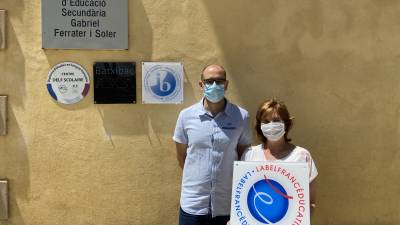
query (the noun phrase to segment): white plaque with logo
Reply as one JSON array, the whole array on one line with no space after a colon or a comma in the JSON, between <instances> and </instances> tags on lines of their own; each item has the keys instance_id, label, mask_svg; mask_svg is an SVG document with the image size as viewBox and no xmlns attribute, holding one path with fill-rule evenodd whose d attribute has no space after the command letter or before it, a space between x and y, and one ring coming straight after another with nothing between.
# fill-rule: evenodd
<instances>
[{"instance_id":1,"label":"white plaque with logo","mask_svg":"<svg viewBox=\"0 0 400 225\"><path fill-rule=\"evenodd\" d=\"M142 102L145 104L181 104L183 101L183 67L182 63L166 62L144 62L142 65Z\"/></svg>"},{"instance_id":2,"label":"white plaque with logo","mask_svg":"<svg viewBox=\"0 0 400 225\"><path fill-rule=\"evenodd\" d=\"M231 217L230 225L262 225L266 224L285 225L310 225L309 198L309 169L307 163L266 162L237 162L234 162L234 172L232 188Z\"/></svg>"},{"instance_id":3,"label":"white plaque with logo","mask_svg":"<svg viewBox=\"0 0 400 225\"><path fill-rule=\"evenodd\" d=\"M64 62L56 65L50 70L46 84L49 94L57 101L64 104L73 104L78 102L82 100L87 94L89 90L90 84L89 77L85 69L78 64L71 62Z\"/></svg>"}]
</instances>

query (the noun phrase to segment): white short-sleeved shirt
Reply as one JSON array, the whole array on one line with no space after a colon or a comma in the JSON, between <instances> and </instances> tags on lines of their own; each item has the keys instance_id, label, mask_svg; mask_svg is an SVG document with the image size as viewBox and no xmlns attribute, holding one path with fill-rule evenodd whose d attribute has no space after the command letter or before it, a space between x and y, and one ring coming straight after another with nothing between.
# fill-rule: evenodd
<instances>
[{"instance_id":1,"label":"white short-sleeved shirt","mask_svg":"<svg viewBox=\"0 0 400 225\"><path fill-rule=\"evenodd\" d=\"M237 149L238 145L251 145L251 134L249 126L249 116L247 111L229 102L226 103L224 110L215 116L211 115L204 107L202 101L188 108L182 110L178 118L173 139L176 142L188 145L187 153L183 170L181 195L180 204L182 209L187 213L195 215L202 215L211 214L215 216L229 215L233 172L233 161L238 160Z\"/></svg>"},{"instance_id":2,"label":"white short-sleeved shirt","mask_svg":"<svg viewBox=\"0 0 400 225\"><path fill-rule=\"evenodd\" d=\"M304 162L308 163L309 169L309 178L310 182L314 180L317 177L318 173L317 169L309 151L304 148L297 146L292 150L292 152L285 157L281 159L277 159L276 161L287 162ZM270 161L265 158L263 146L261 143L260 145L249 147L242 156L241 160L244 161Z\"/></svg>"}]
</instances>

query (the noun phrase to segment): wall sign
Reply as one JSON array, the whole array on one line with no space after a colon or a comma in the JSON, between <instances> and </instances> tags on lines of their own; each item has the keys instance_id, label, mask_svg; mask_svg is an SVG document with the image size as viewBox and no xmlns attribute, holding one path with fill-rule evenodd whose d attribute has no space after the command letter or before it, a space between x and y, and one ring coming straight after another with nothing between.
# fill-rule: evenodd
<instances>
[{"instance_id":1,"label":"wall sign","mask_svg":"<svg viewBox=\"0 0 400 225\"><path fill-rule=\"evenodd\" d=\"M135 62L98 62L94 64L94 104L105 104L122 103L129 104L136 103L136 66Z\"/></svg>"},{"instance_id":2,"label":"wall sign","mask_svg":"<svg viewBox=\"0 0 400 225\"><path fill-rule=\"evenodd\" d=\"M6 11L4 10L0 10L0 49L4 49L5 48L6 40L6 30L5 26L6 16Z\"/></svg>"},{"instance_id":3,"label":"wall sign","mask_svg":"<svg viewBox=\"0 0 400 225\"><path fill-rule=\"evenodd\" d=\"M67 49L128 49L128 0L42 0L42 48Z\"/></svg>"},{"instance_id":4,"label":"wall sign","mask_svg":"<svg viewBox=\"0 0 400 225\"><path fill-rule=\"evenodd\" d=\"M89 77L85 69L78 64L71 62L64 62L56 65L51 69L48 75L47 84L47 88L50 95L57 101L64 104L73 104L78 102L82 100L87 94L89 90L90 84Z\"/></svg>"},{"instance_id":5,"label":"wall sign","mask_svg":"<svg viewBox=\"0 0 400 225\"><path fill-rule=\"evenodd\" d=\"M183 102L183 66L181 63L155 62L144 62L142 65L142 102L145 104L179 104Z\"/></svg>"},{"instance_id":6,"label":"wall sign","mask_svg":"<svg viewBox=\"0 0 400 225\"><path fill-rule=\"evenodd\" d=\"M310 225L309 200L309 171L307 163L286 163L256 162L234 162L234 173L232 187L231 216L231 225L262 225L266 224L285 225Z\"/></svg>"}]
</instances>

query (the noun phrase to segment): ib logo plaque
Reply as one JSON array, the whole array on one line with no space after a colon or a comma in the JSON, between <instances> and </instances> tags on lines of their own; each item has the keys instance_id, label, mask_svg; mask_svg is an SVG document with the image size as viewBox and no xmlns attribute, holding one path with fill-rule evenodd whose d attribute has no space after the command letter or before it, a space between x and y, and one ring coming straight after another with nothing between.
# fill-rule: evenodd
<instances>
[{"instance_id":1,"label":"ib logo plaque","mask_svg":"<svg viewBox=\"0 0 400 225\"><path fill-rule=\"evenodd\" d=\"M73 104L78 102L82 100L88 93L90 85L89 77L85 69L78 64L71 62L64 62L56 65L50 70L46 84L49 94L57 101L64 104Z\"/></svg>"},{"instance_id":2,"label":"ib logo plaque","mask_svg":"<svg viewBox=\"0 0 400 225\"><path fill-rule=\"evenodd\" d=\"M144 62L142 65L142 102L145 104L166 104L170 103L175 104L179 104L183 102L183 67L181 63L162 63Z\"/></svg>"},{"instance_id":3,"label":"ib logo plaque","mask_svg":"<svg viewBox=\"0 0 400 225\"><path fill-rule=\"evenodd\" d=\"M232 189L231 216L231 225L263 225L267 224L280 225L310 225L309 210L309 188L308 167L306 163L248 162L234 162L234 173Z\"/></svg>"}]
</instances>

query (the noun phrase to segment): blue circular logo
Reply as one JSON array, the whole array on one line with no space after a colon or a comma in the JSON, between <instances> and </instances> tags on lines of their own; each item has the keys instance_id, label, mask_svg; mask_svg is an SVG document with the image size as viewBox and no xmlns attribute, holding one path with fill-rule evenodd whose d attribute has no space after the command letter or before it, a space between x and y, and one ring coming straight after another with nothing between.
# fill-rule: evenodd
<instances>
[{"instance_id":1,"label":"blue circular logo","mask_svg":"<svg viewBox=\"0 0 400 225\"><path fill-rule=\"evenodd\" d=\"M289 201L288 201L291 197L286 195L287 193L281 184L273 180L268 179L264 179L255 183L250 189L247 198L247 202L249 210L253 217L260 222L264 224L272 224L280 221L286 214L288 210Z\"/></svg>"},{"instance_id":2,"label":"blue circular logo","mask_svg":"<svg viewBox=\"0 0 400 225\"><path fill-rule=\"evenodd\" d=\"M143 82L146 93L150 94L152 98L156 101L161 101L165 102L178 100L182 94L182 79L178 68L170 67L166 65L157 65L148 69L144 78Z\"/></svg>"},{"instance_id":3,"label":"blue circular logo","mask_svg":"<svg viewBox=\"0 0 400 225\"><path fill-rule=\"evenodd\" d=\"M156 77L156 82L155 84L150 86L151 89L154 94L164 97L169 95L175 91L176 85L177 82L174 75L170 72L169 71L165 71L165 73L157 72Z\"/></svg>"}]
</instances>

